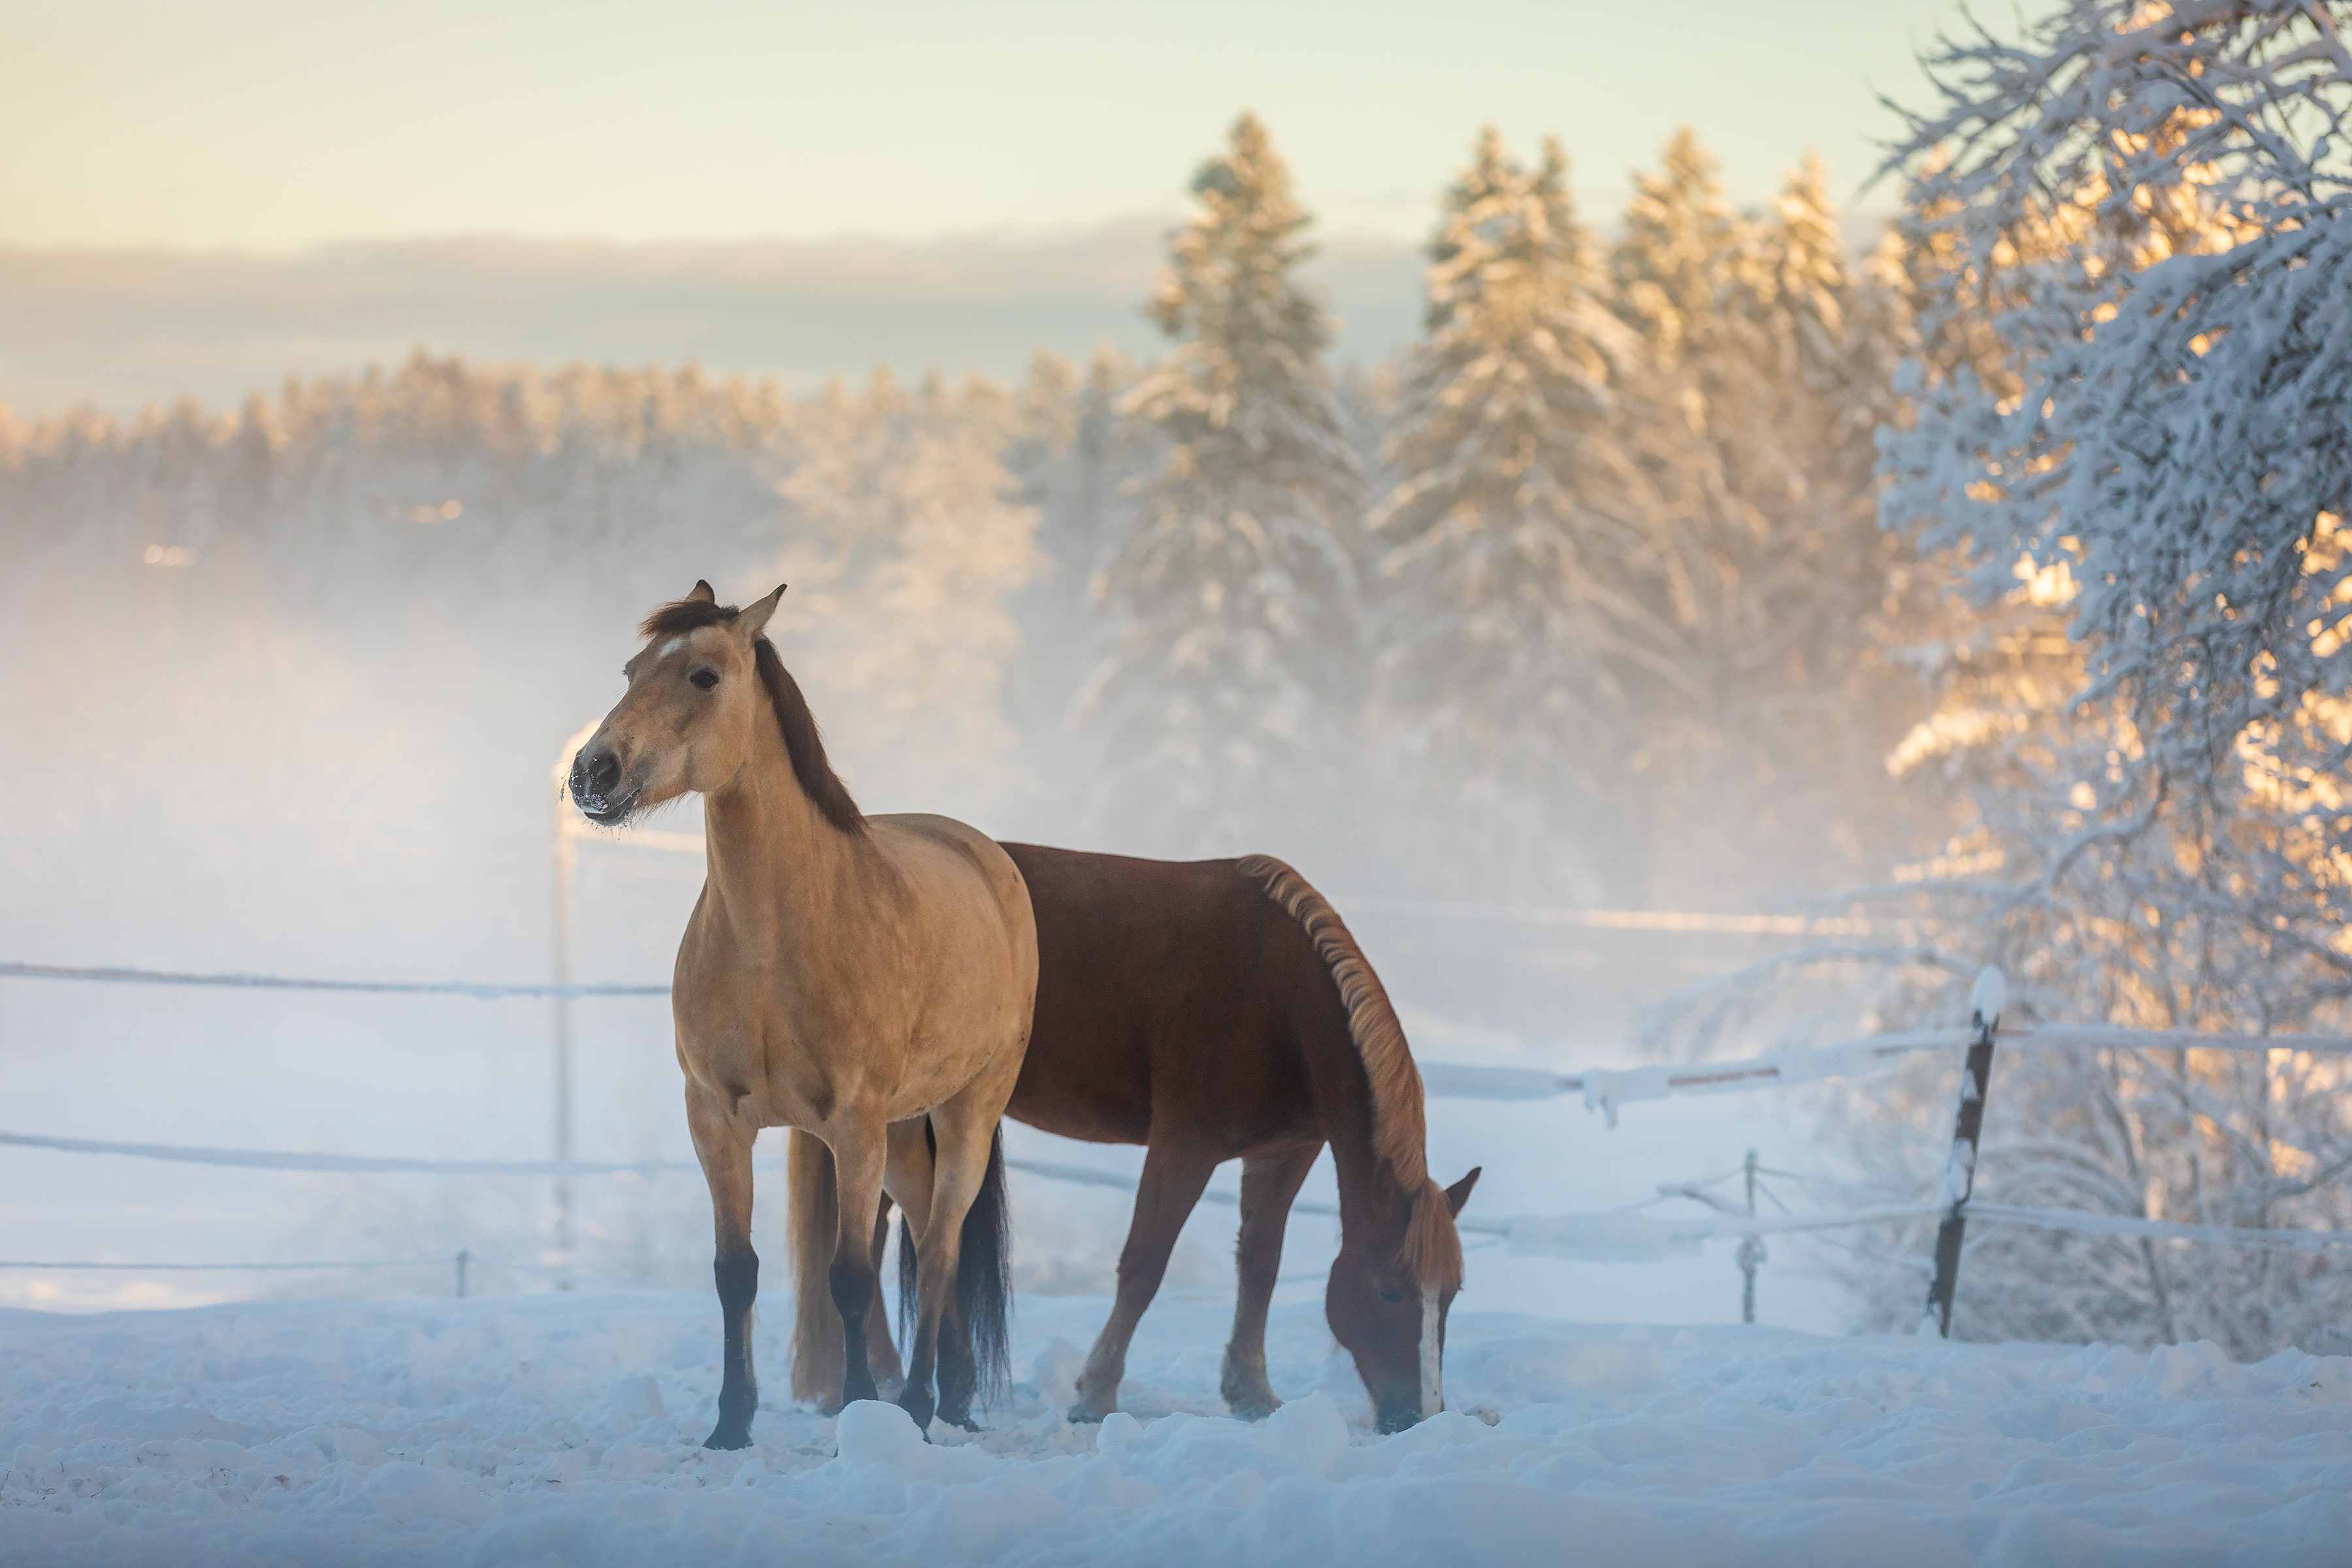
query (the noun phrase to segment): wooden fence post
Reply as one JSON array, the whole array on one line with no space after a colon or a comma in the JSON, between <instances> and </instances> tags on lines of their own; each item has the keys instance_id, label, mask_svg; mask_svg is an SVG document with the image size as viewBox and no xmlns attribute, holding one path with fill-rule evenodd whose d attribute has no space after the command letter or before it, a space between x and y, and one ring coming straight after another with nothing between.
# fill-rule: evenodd
<instances>
[{"instance_id":1,"label":"wooden fence post","mask_svg":"<svg viewBox=\"0 0 2352 1568\"><path fill-rule=\"evenodd\" d=\"M2005 1002L2005 980L1997 967L1981 970L1971 993L1972 1027L1976 1032L1968 1052L1959 1087L1954 1133L1937 1203L1942 1212L1934 1255L1934 1273L1919 1334L1948 1338L1966 1220L1965 1207L1972 1191L1996 1031Z\"/></svg>"}]
</instances>

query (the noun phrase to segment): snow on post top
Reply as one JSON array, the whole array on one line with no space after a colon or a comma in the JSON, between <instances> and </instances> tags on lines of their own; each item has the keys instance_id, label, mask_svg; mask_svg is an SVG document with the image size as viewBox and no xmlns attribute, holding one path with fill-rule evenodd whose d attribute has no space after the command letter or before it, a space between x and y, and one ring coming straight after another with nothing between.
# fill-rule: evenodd
<instances>
[{"instance_id":1,"label":"snow on post top","mask_svg":"<svg viewBox=\"0 0 2352 1568\"><path fill-rule=\"evenodd\" d=\"M2006 997L2005 977L1997 967L1988 966L1980 971L1971 992L1970 1004L1973 1017L1979 1026L1997 1023L2004 1008Z\"/></svg>"}]
</instances>

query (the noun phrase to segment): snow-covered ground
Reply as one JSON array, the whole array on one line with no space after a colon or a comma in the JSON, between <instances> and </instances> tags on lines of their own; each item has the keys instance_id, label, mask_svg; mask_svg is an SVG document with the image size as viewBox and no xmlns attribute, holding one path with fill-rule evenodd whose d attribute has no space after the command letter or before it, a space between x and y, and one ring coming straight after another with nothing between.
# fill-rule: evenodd
<instances>
[{"instance_id":1,"label":"snow-covered ground","mask_svg":"<svg viewBox=\"0 0 2352 1568\"><path fill-rule=\"evenodd\" d=\"M1227 1304L1194 1295L1161 1300L1136 1342L1124 1413L1097 1427L1070 1427L1055 1413L1106 1303L1087 1297L1021 1300L1015 1361L1024 1378L980 1437L927 1446L895 1406L855 1405L838 1423L770 1397L744 1454L701 1451L718 1384L716 1307L705 1293L646 1291L398 1303L246 1301L179 1310L79 1315L0 1311L0 1562L11 1564L410 1563L717 1564L877 1561L1208 1564L1487 1562L1610 1563L2343 1563L2352 1542L2352 1360L2290 1353L2243 1367L2204 1344L2145 1352L1822 1338L1773 1329L1590 1327L1508 1313L1456 1312L1446 1375L1452 1410L1397 1437L1372 1436L1359 1387L1310 1301L1278 1308L1269 1341L1275 1385L1293 1403L1261 1426L1224 1419L1213 1391ZM781 1391L787 1300L772 1289L760 1328L762 1365Z\"/></svg>"}]
</instances>

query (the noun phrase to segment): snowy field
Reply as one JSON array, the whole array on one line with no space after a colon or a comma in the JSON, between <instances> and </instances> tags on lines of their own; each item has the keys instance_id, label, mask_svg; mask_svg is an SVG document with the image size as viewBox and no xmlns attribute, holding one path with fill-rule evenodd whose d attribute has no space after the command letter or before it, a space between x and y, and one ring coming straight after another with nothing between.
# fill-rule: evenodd
<instances>
[{"instance_id":1,"label":"snowy field","mask_svg":"<svg viewBox=\"0 0 2352 1568\"><path fill-rule=\"evenodd\" d=\"M1360 1389L1308 1301L1278 1308L1269 1339L1273 1381L1292 1403L1262 1426L1223 1418L1214 1391L1225 1302L1163 1300L1136 1341L1124 1412L1098 1427L1070 1427L1056 1415L1104 1300L1024 1298L1017 1319L1019 1385L980 1437L926 1446L896 1406L856 1405L836 1423L772 1396L742 1454L701 1451L719 1383L717 1315L707 1293L646 1291L424 1303L259 1302L87 1316L0 1311L0 1561L11 1564L716 1564L889 1561L1103 1563L2343 1563L2352 1534L2352 1360L2288 1353L2246 1367L2201 1344L2145 1352L1820 1338L1776 1329L1589 1327L1507 1313L1455 1313L1446 1374L1452 1411L1386 1440L1370 1434ZM767 1297L758 1347L772 1389L782 1388L787 1300Z\"/></svg>"}]
</instances>

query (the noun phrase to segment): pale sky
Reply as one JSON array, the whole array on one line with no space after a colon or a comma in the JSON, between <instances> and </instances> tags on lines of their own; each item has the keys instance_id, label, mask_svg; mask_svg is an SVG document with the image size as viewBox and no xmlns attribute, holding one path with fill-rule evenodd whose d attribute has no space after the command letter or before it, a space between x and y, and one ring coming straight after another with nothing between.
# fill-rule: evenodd
<instances>
[{"instance_id":1,"label":"pale sky","mask_svg":"<svg viewBox=\"0 0 2352 1568\"><path fill-rule=\"evenodd\" d=\"M1606 222L1622 205L1626 174L1685 121L1722 154L1735 198L1756 204L1808 147L1820 151L1849 203L1895 123L1874 93L1919 100L1915 48L1958 16L1953 0L1684 0L1679 4L1521 0L1209 0L1162 7L1056 0L604 3L601 0L408 0L377 5L287 0L0 0L0 247L291 251L339 241L478 234L620 240L1062 238L1118 220L1178 212L1186 174L1245 105L1264 115L1328 234L1417 241L1478 125L1493 120L1523 149L1549 132L1566 141L1591 217Z\"/></svg>"}]
</instances>

